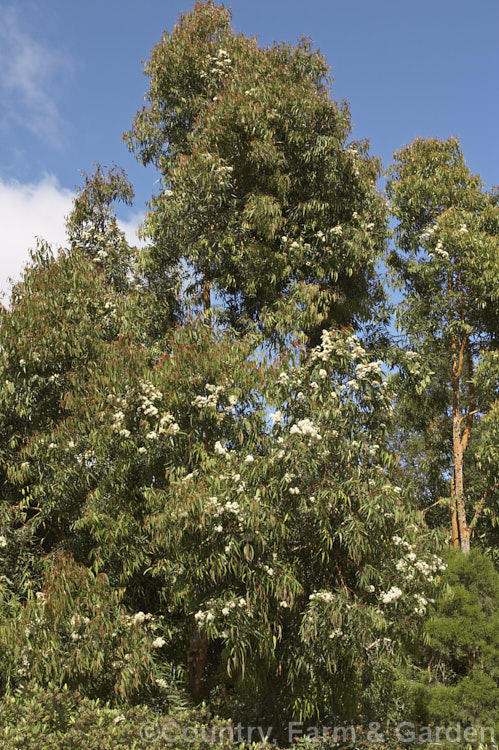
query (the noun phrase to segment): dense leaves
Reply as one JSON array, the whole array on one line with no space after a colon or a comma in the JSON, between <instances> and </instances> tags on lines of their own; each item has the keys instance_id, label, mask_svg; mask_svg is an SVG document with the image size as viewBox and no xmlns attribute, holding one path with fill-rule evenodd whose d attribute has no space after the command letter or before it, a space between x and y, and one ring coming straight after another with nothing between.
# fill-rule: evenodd
<instances>
[{"instance_id":1,"label":"dense leaves","mask_svg":"<svg viewBox=\"0 0 499 750\"><path fill-rule=\"evenodd\" d=\"M209 2L198 2L156 46L146 67L150 90L126 140L144 163L153 163L161 173L161 192L153 199L144 229L152 244L140 251L128 245L114 215L115 201L132 202L133 190L118 168L87 175L67 222L69 247L55 252L40 244L1 317L0 342L0 690L0 721L5 747L140 747L142 726L196 725L194 743L180 735L176 747L226 747L224 739L206 740L200 730L220 727L199 704L248 726L272 726L276 739L286 739L288 720L356 727L356 739L345 737L344 745L369 747L371 722L389 723L381 748L398 748L397 721L497 723L497 575L489 558L495 558L498 454L497 254L498 203L467 168L457 141L418 140L395 155L387 190L397 224L390 264L405 295L396 318L403 337L386 366L365 327L376 327L383 294L375 268L386 241L386 204L374 185L380 168L364 143L349 143L349 108L331 101L327 64L308 42L264 48L232 30L228 11ZM472 531L488 556L442 553L444 538L468 552Z\"/></svg>"},{"instance_id":2,"label":"dense leaves","mask_svg":"<svg viewBox=\"0 0 499 750\"><path fill-rule=\"evenodd\" d=\"M283 44L261 49L255 40L233 34L228 10L209 2L198 2L191 13L182 16L171 34L165 33L144 68L150 80L146 106L138 113L126 140L144 164L154 163L162 175L162 191L153 198L145 229L153 241L148 260L149 279L160 288L163 277L185 263L192 269L188 287L207 308L211 303L210 288L222 300L228 321L242 329L303 282L326 294L323 319L345 323L366 320L383 296L374 270L386 237L385 204L375 187L380 162L369 156L366 143L347 142L351 128L348 108L329 99L330 82L325 61L304 39L295 47Z\"/></svg>"},{"instance_id":3,"label":"dense leaves","mask_svg":"<svg viewBox=\"0 0 499 750\"><path fill-rule=\"evenodd\" d=\"M496 466L479 464L481 424L496 397L494 371L488 381L483 368L481 378L477 379L476 369L489 351L497 347L497 309L499 289L499 209L496 192L487 192L478 178L468 170L458 142L454 138L443 141L418 139L395 155L387 188L393 212L398 221L396 235L399 253L393 252L390 259L405 295L398 311L398 324L405 333L409 350L403 354L403 370L409 379L401 403L401 428L409 431L407 458L420 470L419 480L429 503L439 503L441 496L450 498L453 542L468 552L471 535L487 501L489 505L497 501Z\"/></svg>"}]
</instances>

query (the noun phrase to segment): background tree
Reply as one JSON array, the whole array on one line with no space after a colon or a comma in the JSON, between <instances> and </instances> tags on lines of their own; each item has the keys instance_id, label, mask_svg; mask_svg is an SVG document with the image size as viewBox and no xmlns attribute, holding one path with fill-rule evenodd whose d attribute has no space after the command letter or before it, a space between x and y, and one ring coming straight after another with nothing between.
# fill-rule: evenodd
<instances>
[{"instance_id":1,"label":"background tree","mask_svg":"<svg viewBox=\"0 0 499 750\"><path fill-rule=\"evenodd\" d=\"M430 606L428 619L425 625L425 639L421 646L419 668L411 673L412 680L404 682L403 692L408 696L407 707L414 719L425 726L450 726L459 722L464 726L488 728L485 734L487 740L491 739L489 731L498 732L499 668L499 575L492 562L476 549L468 557L452 551L444 555L448 566L442 577L442 590L436 602Z\"/></svg>"},{"instance_id":2,"label":"background tree","mask_svg":"<svg viewBox=\"0 0 499 750\"><path fill-rule=\"evenodd\" d=\"M150 80L146 106L138 113L125 140L143 164L153 163L161 173L162 191L152 199L144 230L152 240L147 265L149 282L159 289L166 275L189 267L188 292L208 310L214 292L223 303L226 319L240 329L260 319L263 311L271 312L280 299L294 292L292 317L296 329L299 311L315 297L324 323L356 324L369 318L383 296L375 268L386 238L386 207L375 186L380 162L369 156L367 142L346 144L351 130L349 108L331 101L327 64L305 39L295 47L283 43L262 49L256 42L232 31L230 11L209 1L197 3L154 48L144 71ZM316 327L316 344L321 329ZM298 291L305 295L300 304Z\"/></svg>"},{"instance_id":3,"label":"background tree","mask_svg":"<svg viewBox=\"0 0 499 750\"><path fill-rule=\"evenodd\" d=\"M498 334L497 302L499 294L499 211L497 193L485 191L479 178L469 172L457 140L418 139L395 155L387 186L393 214L398 221L396 236L398 251L391 254L390 263L400 281L405 297L398 310L397 322L406 335L410 351L405 353L405 371L416 386L417 398L412 394L403 403L414 439L415 456L424 460L423 475L435 478L433 502L438 501L442 491L442 479L450 480L452 500L452 543L469 552L470 538L486 502L492 503L496 487L497 467L490 464L479 472L472 469L479 448L473 444L477 427L491 405L486 396L490 389L477 391L476 365L485 350L497 348Z\"/></svg>"},{"instance_id":4,"label":"background tree","mask_svg":"<svg viewBox=\"0 0 499 750\"><path fill-rule=\"evenodd\" d=\"M45 502L40 502L29 462L20 458L26 450L27 456L37 444L42 454L51 450L51 433L67 418L69 400L78 378L84 379L96 364L105 361L113 345L142 339L146 312L133 278L134 255L117 226L110 206L112 198L131 195L122 174L112 172L107 176L99 169L94 178L87 177L85 188L77 196L73 212L67 220L73 248L54 253L43 242L33 254L20 283L14 287L10 307L1 309L0 346L0 375L3 385L0 397L0 444L2 493L1 516L13 531L16 542L11 545L11 577L15 582L14 589L23 595L34 584L30 577L40 559L39 554L54 548L66 535L71 524L73 491L68 471L64 504L59 509L49 491ZM39 465L40 477L44 474L43 462Z\"/></svg>"}]
</instances>

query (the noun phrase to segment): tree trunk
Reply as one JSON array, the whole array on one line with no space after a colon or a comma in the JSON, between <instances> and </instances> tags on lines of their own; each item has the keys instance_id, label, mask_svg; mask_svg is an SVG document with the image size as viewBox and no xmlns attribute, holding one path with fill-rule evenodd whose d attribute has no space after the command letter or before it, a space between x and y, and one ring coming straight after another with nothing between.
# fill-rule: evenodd
<instances>
[{"instance_id":1,"label":"tree trunk","mask_svg":"<svg viewBox=\"0 0 499 750\"><path fill-rule=\"evenodd\" d=\"M452 417L453 439L453 459L454 463L453 482L453 512L455 507L457 518L457 525L460 549L464 553L470 553L470 530L467 524L465 507L464 488L463 447L461 435L460 381L462 370L465 345L465 338L460 343L458 355L457 350L457 342L453 339L453 363L451 383L452 387Z\"/></svg>"},{"instance_id":2,"label":"tree trunk","mask_svg":"<svg viewBox=\"0 0 499 750\"><path fill-rule=\"evenodd\" d=\"M457 515L458 513L457 504L455 500L455 488L454 476L452 476L451 483L451 496L453 500L451 508L451 517L452 539L452 544L454 548L460 548L459 533Z\"/></svg>"},{"instance_id":3,"label":"tree trunk","mask_svg":"<svg viewBox=\"0 0 499 750\"><path fill-rule=\"evenodd\" d=\"M194 695L198 696L201 690L203 673L206 662L209 642L207 637L199 632L197 625L193 623L187 656L187 681Z\"/></svg>"},{"instance_id":4,"label":"tree trunk","mask_svg":"<svg viewBox=\"0 0 499 750\"><path fill-rule=\"evenodd\" d=\"M211 303L210 282L207 278L205 272L203 275L203 285L202 289L203 299L203 305L204 319L207 324L209 321L209 312L211 307Z\"/></svg>"}]
</instances>

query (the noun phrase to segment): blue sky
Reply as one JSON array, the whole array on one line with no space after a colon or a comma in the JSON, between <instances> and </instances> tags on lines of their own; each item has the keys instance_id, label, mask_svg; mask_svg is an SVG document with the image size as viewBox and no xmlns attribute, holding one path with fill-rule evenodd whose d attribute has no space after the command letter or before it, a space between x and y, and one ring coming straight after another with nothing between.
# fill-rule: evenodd
<instances>
[{"instance_id":1,"label":"blue sky","mask_svg":"<svg viewBox=\"0 0 499 750\"><path fill-rule=\"evenodd\" d=\"M147 85L141 65L165 28L171 30L180 12L191 9L191 0L87 0L84 4L58 0L0 0L0 289L8 290L7 276L18 278L36 234L54 243L64 242L63 219L70 206L72 193L81 180L80 171L91 171L94 162L123 165L134 184L137 198L133 209L120 213L124 226L131 236L154 189L155 170L142 168L124 146L120 134L129 128L135 111L141 106ZM372 151L388 166L394 151L418 136L459 136L469 168L481 175L488 188L499 182L499 100L497 94L499 46L499 0L314 0L232 0L234 29L259 38L261 45L283 40L294 43L303 35L310 36L329 62L334 80L333 97L350 101L355 138L370 138Z\"/></svg>"}]
</instances>

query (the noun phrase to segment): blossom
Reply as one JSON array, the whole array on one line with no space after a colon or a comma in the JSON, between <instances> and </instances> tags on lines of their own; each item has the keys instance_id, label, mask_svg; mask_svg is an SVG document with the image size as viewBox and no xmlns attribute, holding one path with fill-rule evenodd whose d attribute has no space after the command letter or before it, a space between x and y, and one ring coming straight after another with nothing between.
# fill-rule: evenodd
<instances>
[{"instance_id":1,"label":"blossom","mask_svg":"<svg viewBox=\"0 0 499 750\"><path fill-rule=\"evenodd\" d=\"M165 645L166 641L161 637L157 637L152 643L152 647L155 648L161 648Z\"/></svg>"},{"instance_id":2,"label":"blossom","mask_svg":"<svg viewBox=\"0 0 499 750\"><path fill-rule=\"evenodd\" d=\"M7 546L7 541L5 537L4 536L0 536L0 547L3 548Z\"/></svg>"},{"instance_id":3,"label":"blossom","mask_svg":"<svg viewBox=\"0 0 499 750\"><path fill-rule=\"evenodd\" d=\"M145 454L147 451L147 450L144 446L138 448L138 452L141 454Z\"/></svg>"},{"instance_id":4,"label":"blossom","mask_svg":"<svg viewBox=\"0 0 499 750\"><path fill-rule=\"evenodd\" d=\"M254 457L250 454L248 454L244 460L244 462L249 464L250 463L254 462Z\"/></svg>"},{"instance_id":5,"label":"blossom","mask_svg":"<svg viewBox=\"0 0 499 750\"><path fill-rule=\"evenodd\" d=\"M334 595L330 592L315 592L309 595L309 600L311 601L316 600L320 600L330 604L334 599Z\"/></svg>"},{"instance_id":6,"label":"blossom","mask_svg":"<svg viewBox=\"0 0 499 750\"><path fill-rule=\"evenodd\" d=\"M387 592L382 593L381 598L382 603L389 603L398 599L402 596L402 591L399 587L394 586Z\"/></svg>"},{"instance_id":7,"label":"blossom","mask_svg":"<svg viewBox=\"0 0 499 750\"><path fill-rule=\"evenodd\" d=\"M146 618L146 616L144 612L142 611L140 611L134 615L134 619L133 617L135 623L143 623Z\"/></svg>"},{"instance_id":8,"label":"blossom","mask_svg":"<svg viewBox=\"0 0 499 750\"><path fill-rule=\"evenodd\" d=\"M278 410L274 413L269 414L269 418L274 424L282 421L282 412Z\"/></svg>"},{"instance_id":9,"label":"blossom","mask_svg":"<svg viewBox=\"0 0 499 750\"><path fill-rule=\"evenodd\" d=\"M225 448L221 443L220 441L216 441L214 448L216 454L221 455L226 455L227 453L226 449Z\"/></svg>"}]
</instances>

